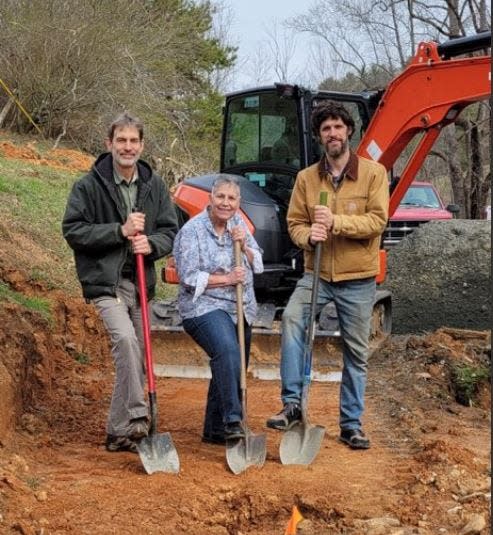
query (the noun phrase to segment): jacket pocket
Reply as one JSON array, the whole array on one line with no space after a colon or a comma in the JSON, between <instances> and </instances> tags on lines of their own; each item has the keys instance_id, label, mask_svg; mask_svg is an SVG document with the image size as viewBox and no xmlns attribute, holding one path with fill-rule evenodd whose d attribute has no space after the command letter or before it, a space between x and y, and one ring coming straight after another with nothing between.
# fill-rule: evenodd
<instances>
[{"instance_id":1,"label":"jacket pocket","mask_svg":"<svg viewBox=\"0 0 493 535\"><path fill-rule=\"evenodd\" d=\"M370 272L375 269L375 255L373 251L373 239L351 239L342 237L338 237L335 246L335 259L334 266L335 274L361 273Z\"/></svg>"},{"instance_id":2,"label":"jacket pocket","mask_svg":"<svg viewBox=\"0 0 493 535\"><path fill-rule=\"evenodd\" d=\"M355 196L351 197L346 197L338 198L336 202L336 213L344 215L362 215L366 213L367 197L363 196Z\"/></svg>"}]
</instances>

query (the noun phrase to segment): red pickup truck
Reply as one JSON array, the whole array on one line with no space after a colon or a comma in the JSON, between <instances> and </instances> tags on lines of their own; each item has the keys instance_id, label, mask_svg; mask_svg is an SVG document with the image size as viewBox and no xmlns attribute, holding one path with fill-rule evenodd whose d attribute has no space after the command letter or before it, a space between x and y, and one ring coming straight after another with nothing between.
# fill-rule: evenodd
<instances>
[{"instance_id":1,"label":"red pickup truck","mask_svg":"<svg viewBox=\"0 0 493 535\"><path fill-rule=\"evenodd\" d=\"M459 207L453 203L445 206L436 189L431 183L414 181L411 185L402 200L399 206L390 220L387 228L384 234L384 247L388 248L396 244L420 225L432 220L443 220L452 219L454 214L459 211Z\"/></svg>"}]
</instances>

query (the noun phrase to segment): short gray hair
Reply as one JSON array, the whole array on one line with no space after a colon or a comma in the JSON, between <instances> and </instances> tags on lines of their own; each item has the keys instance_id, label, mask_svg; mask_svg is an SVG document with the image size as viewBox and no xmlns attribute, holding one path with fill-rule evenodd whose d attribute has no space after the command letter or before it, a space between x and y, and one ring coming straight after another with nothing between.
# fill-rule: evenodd
<instances>
[{"instance_id":1,"label":"short gray hair","mask_svg":"<svg viewBox=\"0 0 493 535\"><path fill-rule=\"evenodd\" d=\"M128 127L134 127L138 130L139 136L140 141L142 141L144 134L144 127L143 123L138 117L132 116L129 112L125 111L116 117L109 126L108 131L108 139L113 140L114 133L117 128Z\"/></svg>"},{"instance_id":2,"label":"short gray hair","mask_svg":"<svg viewBox=\"0 0 493 535\"><path fill-rule=\"evenodd\" d=\"M211 193L214 194L220 186L227 185L232 185L237 189L239 194L241 194L241 191L239 181L234 175L219 174L214 181L212 186Z\"/></svg>"}]
</instances>

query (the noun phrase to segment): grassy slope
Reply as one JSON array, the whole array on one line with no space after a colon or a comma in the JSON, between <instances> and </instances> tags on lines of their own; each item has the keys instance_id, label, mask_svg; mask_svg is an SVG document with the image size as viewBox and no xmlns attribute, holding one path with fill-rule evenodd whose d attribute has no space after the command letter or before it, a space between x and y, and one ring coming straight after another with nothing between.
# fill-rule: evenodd
<instances>
[{"instance_id":1,"label":"grassy slope","mask_svg":"<svg viewBox=\"0 0 493 535\"><path fill-rule=\"evenodd\" d=\"M19 269L26 271L30 279L42 281L50 287L62 289L74 295L80 294L80 288L76 276L72 253L61 233L61 225L67 197L73 183L84 172L77 170L70 170L41 165L25 159L14 159L5 157L0 146L0 239L2 232L2 225L7 232L24 237L20 246L29 248L33 243L33 252L27 265L18 265ZM160 283L157 297L165 297L176 290ZM51 148L48 143L36 143L36 150L41 156ZM15 145L19 147L28 143L29 139L16 136ZM0 141L6 140L6 132L1 132ZM43 251L43 255L35 254L38 249ZM162 263L157 263L159 271ZM5 293L0 292L0 300Z\"/></svg>"}]
</instances>

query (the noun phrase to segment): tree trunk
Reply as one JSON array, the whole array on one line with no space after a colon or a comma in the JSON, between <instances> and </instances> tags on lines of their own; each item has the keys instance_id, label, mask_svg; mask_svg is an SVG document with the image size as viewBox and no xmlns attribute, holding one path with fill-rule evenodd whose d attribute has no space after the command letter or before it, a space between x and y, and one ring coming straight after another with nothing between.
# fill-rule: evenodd
<instances>
[{"instance_id":1,"label":"tree trunk","mask_svg":"<svg viewBox=\"0 0 493 535\"><path fill-rule=\"evenodd\" d=\"M0 129L14 103L14 100L10 97L0 113Z\"/></svg>"},{"instance_id":2,"label":"tree trunk","mask_svg":"<svg viewBox=\"0 0 493 535\"><path fill-rule=\"evenodd\" d=\"M459 218L467 218L468 203L465 195L464 180L464 176L461 170L461 165L459 155L459 146L456 134L456 126L453 123L444 129L442 134L444 137L445 145L447 148L447 162L453 195L453 199L454 203L460 206Z\"/></svg>"}]
</instances>

